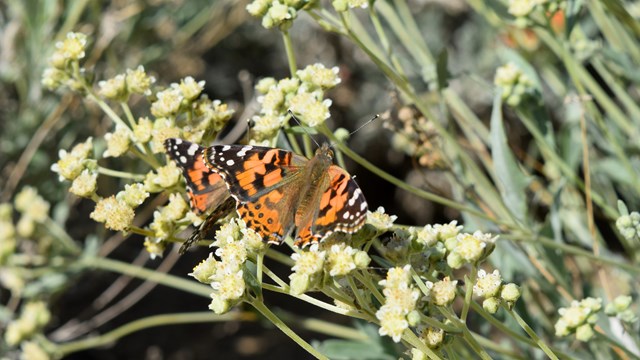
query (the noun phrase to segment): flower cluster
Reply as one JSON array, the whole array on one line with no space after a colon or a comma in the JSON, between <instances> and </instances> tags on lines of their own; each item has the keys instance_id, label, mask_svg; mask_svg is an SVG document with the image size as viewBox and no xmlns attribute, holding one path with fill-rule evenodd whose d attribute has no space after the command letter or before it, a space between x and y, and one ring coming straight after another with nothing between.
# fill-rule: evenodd
<instances>
[{"instance_id":1,"label":"flower cluster","mask_svg":"<svg viewBox=\"0 0 640 360\"><path fill-rule=\"evenodd\" d=\"M629 214L623 215L619 217L616 221L616 226L624 238L630 241L640 239L640 213L634 211Z\"/></svg>"},{"instance_id":2,"label":"flower cluster","mask_svg":"<svg viewBox=\"0 0 640 360\"><path fill-rule=\"evenodd\" d=\"M185 217L189 210L189 206L180 194L172 193L169 198L169 203L165 206L155 211L154 210L153 221L149 226L149 230L153 232L153 236L147 236L144 243L145 247L153 259L157 256L161 256L165 246L165 240L169 239L177 230L177 222Z\"/></svg>"},{"instance_id":3,"label":"flower cluster","mask_svg":"<svg viewBox=\"0 0 640 360\"><path fill-rule=\"evenodd\" d=\"M429 291L429 299L430 303L439 306L447 306L451 304L455 299L456 293L457 280L451 281L448 276L442 280L435 282L428 281L425 283Z\"/></svg>"},{"instance_id":4,"label":"flower cluster","mask_svg":"<svg viewBox=\"0 0 640 360\"><path fill-rule=\"evenodd\" d=\"M18 234L23 237L28 237L32 236L35 230L36 224L42 224L49 216L49 212L50 204L39 195L36 189L26 186L16 196L14 200L14 205L16 210L21 213L21 217L17 223L16 228Z\"/></svg>"},{"instance_id":5,"label":"flower cluster","mask_svg":"<svg viewBox=\"0 0 640 360\"><path fill-rule=\"evenodd\" d=\"M447 224L443 224L427 225L422 228L409 228L409 237L423 256L415 259L423 265L415 264L416 268L422 269L428 264L423 257L427 257L428 262L436 262L444 259L449 267L456 270L466 264L476 264L483 260L493 251L497 237L477 231L472 234L466 233L460 233L462 226L458 225L455 220Z\"/></svg>"},{"instance_id":6,"label":"flower cluster","mask_svg":"<svg viewBox=\"0 0 640 360\"><path fill-rule=\"evenodd\" d=\"M449 237L444 243L445 247L448 251L447 260L448 265L452 268L457 269L461 267L465 264L476 264L483 260L492 252L495 247L495 243L497 236L493 237L489 234L477 231L472 234L466 233L458 234L454 237Z\"/></svg>"},{"instance_id":7,"label":"flower cluster","mask_svg":"<svg viewBox=\"0 0 640 360\"><path fill-rule=\"evenodd\" d=\"M494 84L501 89L503 99L509 106L517 107L526 96L531 95L535 93L535 89L533 81L516 65L510 62L496 70L496 74L494 80Z\"/></svg>"},{"instance_id":8,"label":"flower cluster","mask_svg":"<svg viewBox=\"0 0 640 360\"><path fill-rule=\"evenodd\" d=\"M527 16L532 13L535 8L543 4L549 0L509 0L508 12L512 15L518 18Z\"/></svg>"},{"instance_id":9,"label":"flower cluster","mask_svg":"<svg viewBox=\"0 0 640 360\"><path fill-rule=\"evenodd\" d=\"M311 0L255 0L247 5L246 9L252 16L262 18L262 26L269 29L277 26L280 30L285 31L289 29L293 23L293 21L297 16L298 12L314 1Z\"/></svg>"},{"instance_id":10,"label":"flower cluster","mask_svg":"<svg viewBox=\"0 0 640 360\"><path fill-rule=\"evenodd\" d=\"M10 322L6 328L4 335L4 339L9 346L15 346L24 340L32 337L35 335L49 322L51 315L44 302L29 302L23 306L20 317Z\"/></svg>"},{"instance_id":11,"label":"flower cluster","mask_svg":"<svg viewBox=\"0 0 640 360\"><path fill-rule=\"evenodd\" d=\"M295 264L292 268L293 273L289 276L290 280L290 292L295 295L299 295L312 288L322 280L324 263L326 255L326 251L319 251L319 246L318 243L311 245L307 251L294 252L291 256L295 263Z\"/></svg>"},{"instance_id":12,"label":"flower cluster","mask_svg":"<svg viewBox=\"0 0 640 360\"><path fill-rule=\"evenodd\" d=\"M444 343L446 334L442 329L429 326L420 325L417 330L420 338L429 348L434 349L438 349ZM426 355L422 356L419 356L423 353L415 354L420 357L416 358L422 358L426 359Z\"/></svg>"},{"instance_id":13,"label":"flower cluster","mask_svg":"<svg viewBox=\"0 0 640 360\"><path fill-rule=\"evenodd\" d=\"M50 66L43 72L42 83L47 89L56 89L64 85L74 88L77 87L76 81L70 73L76 71L79 60L84 58L87 44L87 38L85 34L73 32L67 34L65 39L56 43L56 49L49 59Z\"/></svg>"},{"instance_id":14,"label":"flower cluster","mask_svg":"<svg viewBox=\"0 0 640 360\"><path fill-rule=\"evenodd\" d=\"M290 276L290 293L298 295L317 287L321 286L325 275L333 277L340 277L345 276L357 269L365 269L369 264L371 260L367 253L340 242L323 241L320 244L316 243L311 245L307 251L302 250L292 254L291 258L295 261L295 265L291 268L293 272Z\"/></svg>"},{"instance_id":15,"label":"flower cluster","mask_svg":"<svg viewBox=\"0 0 640 360\"><path fill-rule=\"evenodd\" d=\"M235 218L223 225L216 233L214 242L212 246L217 248L215 254L210 254L208 258L197 265L189 275L203 283L210 284L213 289L211 295L212 301L208 307L218 315L226 312L243 298L246 287L244 276L244 265L249 255L264 251L265 247L258 234L251 229L246 228L244 222Z\"/></svg>"},{"instance_id":16,"label":"flower cluster","mask_svg":"<svg viewBox=\"0 0 640 360\"><path fill-rule=\"evenodd\" d=\"M594 335L593 327L597 320L597 314L602 308L602 300L598 298L593 298L589 297L579 301L573 301L570 307L566 308L560 308L557 312L561 315L554 327L556 336L564 337L574 332L578 341L589 341Z\"/></svg>"},{"instance_id":17,"label":"flower cluster","mask_svg":"<svg viewBox=\"0 0 640 360\"><path fill-rule=\"evenodd\" d=\"M97 205L89 217L103 224L109 229L120 231L136 231L146 236L145 245L153 257L162 253L166 240L191 223L198 222L182 197L172 195L169 205L154 213L154 219L147 229L140 229L132 225L135 214L134 209L143 203L149 194L167 190L175 192L180 190L181 171L173 162L169 162L163 167L154 154L164 153L164 141L170 137L178 137L197 142L212 140L231 118L234 112L219 100L212 101L202 94L205 83L189 76L159 91L153 88L155 77L148 75L143 66L130 69L109 79L99 81L95 90L89 84L91 77L79 68L79 60L83 58L86 36L78 33L70 33L65 41L58 44L58 49L50 59L53 68L48 71L67 78L66 82L56 81L46 74L42 81L52 86L74 83L78 85L75 89L90 93L93 98L105 107L109 106L100 99L119 101L126 118L122 118L114 111L106 112L115 124L112 131L105 135L106 148L101 157L119 157L128 153L139 158L153 167L145 176L140 174L128 174L103 168L93 156L93 141L90 137L83 143L78 144L70 151L60 150L59 159L51 168L63 180L73 181L69 191L76 195L94 200ZM96 194L98 173L111 174L117 177L144 178L144 182L126 185L124 190L112 196L101 197ZM132 94L144 95L151 100L150 111L153 117L141 117L136 120L128 107L127 102Z\"/></svg>"},{"instance_id":18,"label":"flower cluster","mask_svg":"<svg viewBox=\"0 0 640 360\"><path fill-rule=\"evenodd\" d=\"M12 220L12 215L13 209L10 203L2 203L0 206L0 267L5 263L9 256L15 252L16 246L16 230Z\"/></svg>"},{"instance_id":19,"label":"flower cluster","mask_svg":"<svg viewBox=\"0 0 640 360\"><path fill-rule=\"evenodd\" d=\"M566 6L566 0L509 0L508 12L515 17L515 24L520 27L525 27L534 20L536 14L542 16L542 15L553 14L560 10L564 9Z\"/></svg>"},{"instance_id":20,"label":"flower cluster","mask_svg":"<svg viewBox=\"0 0 640 360\"><path fill-rule=\"evenodd\" d=\"M632 301L631 296L626 296L622 295L615 298L611 303L607 304L604 310L605 314L609 316L615 316L621 320L626 323L632 323L638 321L638 317L637 313L630 308Z\"/></svg>"},{"instance_id":21,"label":"flower cluster","mask_svg":"<svg viewBox=\"0 0 640 360\"><path fill-rule=\"evenodd\" d=\"M98 222L104 223L107 228L117 231L124 231L128 230L132 223L135 215L134 209L140 205L149 195L142 184L136 183L125 185L125 189L114 195L104 198L98 198L96 206L94 210L90 215L91 218Z\"/></svg>"},{"instance_id":22,"label":"flower cluster","mask_svg":"<svg viewBox=\"0 0 640 360\"><path fill-rule=\"evenodd\" d=\"M135 215L133 208L124 201L118 199L113 195L109 197L100 199L97 203L94 210L90 215L92 219L98 222L104 223L106 228L118 231L124 231L128 229L132 223Z\"/></svg>"},{"instance_id":23,"label":"flower cluster","mask_svg":"<svg viewBox=\"0 0 640 360\"><path fill-rule=\"evenodd\" d=\"M59 160L50 167L52 171L58 173L59 181L67 180L72 182L69 192L81 197L93 197L97 187L97 169L96 161L90 157L93 155L93 140L90 136L82 143L76 144L70 152L63 149L59 150Z\"/></svg>"},{"instance_id":24,"label":"flower cluster","mask_svg":"<svg viewBox=\"0 0 640 360\"><path fill-rule=\"evenodd\" d=\"M167 88L155 94L156 99L151 105L150 111L156 118L156 122L150 122L147 118L139 125L133 129L135 137L146 140L151 142L153 153L163 153L163 141L170 137L180 137L195 142L201 142L204 136L214 136L223 128L233 115L234 111L218 100L211 100L205 95L201 95L204 88L205 81L196 81L191 77L186 77L179 83L173 83ZM191 114L185 118L178 117L185 112Z\"/></svg>"},{"instance_id":25,"label":"flower cluster","mask_svg":"<svg viewBox=\"0 0 640 360\"><path fill-rule=\"evenodd\" d=\"M393 227L393 224L398 217L395 215L390 215L386 214L384 208L380 206L376 210L375 212L369 212L367 215L367 223L371 225L376 228L379 233L382 233L389 230Z\"/></svg>"},{"instance_id":26,"label":"flower cluster","mask_svg":"<svg viewBox=\"0 0 640 360\"><path fill-rule=\"evenodd\" d=\"M496 313L501 302L504 301L508 308L512 308L516 301L520 295L519 287L515 284L511 283L507 284L503 284L499 270L494 270L491 274L482 269L478 271L476 283L473 288L473 293L477 296L484 298L483 303L483 308L488 312L492 314Z\"/></svg>"},{"instance_id":27,"label":"flower cluster","mask_svg":"<svg viewBox=\"0 0 640 360\"><path fill-rule=\"evenodd\" d=\"M407 316L415 309L420 293L412 284L411 277L411 268L409 264L402 267L395 267L388 270L386 279L380 281L379 284L384 287L383 292L385 298L385 302L376 313L376 317L380 322L381 326L379 330L380 335L386 335L391 337L394 342L399 342L404 332L410 326Z\"/></svg>"},{"instance_id":28,"label":"flower cluster","mask_svg":"<svg viewBox=\"0 0 640 360\"><path fill-rule=\"evenodd\" d=\"M412 108L408 107L404 107L398 110L397 117L393 117L383 123L384 127L392 132L392 146L410 156L417 159L417 162L422 166L430 168L435 168L443 166L444 162L442 152L442 142L432 122Z\"/></svg>"},{"instance_id":29,"label":"flower cluster","mask_svg":"<svg viewBox=\"0 0 640 360\"><path fill-rule=\"evenodd\" d=\"M98 94L104 98L107 99L123 102L127 101L130 95L134 94L151 95L151 85L155 83L155 78L149 75L145 72L144 67L141 65L134 70L128 68L124 74L119 74L106 80L102 80L98 82Z\"/></svg>"},{"instance_id":30,"label":"flower cluster","mask_svg":"<svg viewBox=\"0 0 640 360\"><path fill-rule=\"evenodd\" d=\"M336 11L341 12L347 11L350 8L360 8L364 9L368 8L370 0L335 0L331 3ZM373 2L373 0L370 1Z\"/></svg>"},{"instance_id":31,"label":"flower cluster","mask_svg":"<svg viewBox=\"0 0 640 360\"><path fill-rule=\"evenodd\" d=\"M264 78L256 84L256 91L261 94L258 98L261 108L260 113L252 118L252 136L255 141L272 140L288 118L288 109L298 116L301 122L312 127L322 124L330 115L329 108L332 100L323 99L325 91L336 86L340 81L337 67L330 69L321 64L314 64L296 72L296 77L282 79L277 81L273 78Z\"/></svg>"},{"instance_id":32,"label":"flower cluster","mask_svg":"<svg viewBox=\"0 0 640 360\"><path fill-rule=\"evenodd\" d=\"M60 181L66 180L73 181L82 173L82 171L88 168L89 163L88 161L93 152L93 141L90 136L85 142L75 145L70 153L63 149L59 150L59 160L51 166L51 171L58 173Z\"/></svg>"}]
</instances>

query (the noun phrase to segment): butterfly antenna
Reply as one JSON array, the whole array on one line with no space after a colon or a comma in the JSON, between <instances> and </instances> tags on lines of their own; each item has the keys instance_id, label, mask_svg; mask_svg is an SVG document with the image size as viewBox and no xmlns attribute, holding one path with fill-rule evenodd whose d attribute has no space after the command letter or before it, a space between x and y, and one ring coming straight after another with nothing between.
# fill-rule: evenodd
<instances>
[{"instance_id":1,"label":"butterfly antenna","mask_svg":"<svg viewBox=\"0 0 640 360\"><path fill-rule=\"evenodd\" d=\"M291 117L303 130L315 144L317 148L318 147L319 149L320 146L316 141L301 123L297 117L294 114L291 109L288 109L287 111Z\"/></svg>"},{"instance_id":2,"label":"butterfly antenna","mask_svg":"<svg viewBox=\"0 0 640 360\"><path fill-rule=\"evenodd\" d=\"M350 133L349 136L351 136L352 135L366 126L380 117L379 113L378 115L377 113L376 115L359 127L355 130Z\"/></svg>"},{"instance_id":3,"label":"butterfly antenna","mask_svg":"<svg viewBox=\"0 0 640 360\"><path fill-rule=\"evenodd\" d=\"M378 115L377 113L376 115L359 127L353 131L348 134L348 138L349 137L363 128L380 117L379 113ZM333 148L335 144L336 143L333 143L329 146Z\"/></svg>"}]
</instances>

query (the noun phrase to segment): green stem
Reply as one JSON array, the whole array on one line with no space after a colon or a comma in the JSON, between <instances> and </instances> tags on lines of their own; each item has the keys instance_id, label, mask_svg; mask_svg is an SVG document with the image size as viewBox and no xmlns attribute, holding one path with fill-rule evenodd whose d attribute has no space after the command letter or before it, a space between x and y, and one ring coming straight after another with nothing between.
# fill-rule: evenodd
<instances>
[{"instance_id":1,"label":"green stem","mask_svg":"<svg viewBox=\"0 0 640 360\"><path fill-rule=\"evenodd\" d=\"M346 276L346 278L350 286L351 290L354 294L356 298L358 304L360 308L371 314L375 312L371 310L370 305L370 301L365 301L365 298L363 298L362 293L358 288L352 276Z\"/></svg>"},{"instance_id":2,"label":"green stem","mask_svg":"<svg viewBox=\"0 0 640 360\"><path fill-rule=\"evenodd\" d=\"M49 342L55 353L59 354L63 357L72 353L88 349L100 347L115 343L119 339L132 333L142 330L154 327L181 324L188 324L208 322L235 321L255 321L255 314L244 312L232 312L222 315L217 315L210 312L197 312L193 313L184 313L166 314L147 317L130 322L105 334L80 340L57 345Z\"/></svg>"},{"instance_id":3,"label":"green stem","mask_svg":"<svg viewBox=\"0 0 640 360\"><path fill-rule=\"evenodd\" d=\"M127 172L120 171L106 168L101 166L98 166L97 171L101 174L110 176L118 178L129 179L137 181L141 181L145 179L145 175L138 174L134 174Z\"/></svg>"},{"instance_id":4,"label":"green stem","mask_svg":"<svg viewBox=\"0 0 640 360\"><path fill-rule=\"evenodd\" d=\"M459 325L457 326L462 332L462 336L469 346L484 360L488 360L492 358L489 355L476 340L473 335L465 324L461 322L449 308L441 307L440 309L442 314L450 321L454 324Z\"/></svg>"},{"instance_id":5,"label":"green stem","mask_svg":"<svg viewBox=\"0 0 640 360\"><path fill-rule=\"evenodd\" d=\"M43 223L43 225L47 227L50 232L54 234L56 239L60 242L62 246L69 250L73 254L80 254L81 250L65 229L52 219L47 217Z\"/></svg>"},{"instance_id":6,"label":"green stem","mask_svg":"<svg viewBox=\"0 0 640 360\"><path fill-rule=\"evenodd\" d=\"M251 299L248 303L252 306L266 318L275 326L279 329L296 343L317 359L324 359L328 360L328 358L319 352L308 343L305 341L290 328L280 319L262 302L256 299Z\"/></svg>"},{"instance_id":7,"label":"green stem","mask_svg":"<svg viewBox=\"0 0 640 360\"><path fill-rule=\"evenodd\" d=\"M82 259L82 265L88 268L93 268L105 270L127 275L156 283L197 295L209 298L212 291L210 286L197 283L191 280L187 280L179 277L163 273L156 272L155 270L143 268L126 263L106 258L96 257L86 257Z\"/></svg>"},{"instance_id":8,"label":"green stem","mask_svg":"<svg viewBox=\"0 0 640 360\"><path fill-rule=\"evenodd\" d=\"M591 252L577 247L561 243L549 238L541 236L533 236L525 234L500 234L501 238L515 241L519 241L537 244L547 247L562 251L566 253L581 256L592 260L598 264L605 264L621 268L640 275L640 267L634 266L620 261L620 259L610 259L595 255Z\"/></svg>"},{"instance_id":9,"label":"green stem","mask_svg":"<svg viewBox=\"0 0 640 360\"><path fill-rule=\"evenodd\" d=\"M477 268L474 264L470 272L471 276L464 275L465 283L465 298L462 311L460 317L462 322L466 323L467 318L471 302L472 302L473 286L475 284L477 275Z\"/></svg>"},{"instance_id":10,"label":"green stem","mask_svg":"<svg viewBox=\"0 0 640 360\"><path fill-rule=\"evenodd\" d=\"M144 148L144 147L137 143L135 148L130 147L129 150L139 158L149 165L151 168L155 169L159 168L161 166L157 159L152 155L150 155L144 152Z\"/></svg>"},{"instance_id":11,"label":"green stem","mask_svg":"<svg viewBox=\"0 0 640 360\"><path fill-rule=\"evenodd\" d=\"M110 106L105 103L105 102L94 95L91 88L87 86L86 88L87 92L87 97L91 100L95 102L102 110L113 122L122 126L126 128L130 127L112 110Z\"/></svg>"},{"instance_id":12,"label":"green stem","mask_svg":"<svg viewBox=\"0 0 640 360\"><path fill-rule=\"evenodd\" d=\"M612 349L622 351L632 358L638 360L636 359L640 359L638 355L633 353L628 347L616 341L605 334L600 332L596 332L596 335L598 339L602 340L608 344ZM615 351L618 352L619 354L619 351Z\"/></svg>"},{"instance_id":13,"label":"green stem","mask_svg":"<svg viewBox=\"0 0 640 360\"><path fill-rule=\"evenodd\" d=\"M427 347L425 343L417 337L415 333L409 329L408 329L403 332L402 339L415 348L423 352L430 359L435 359L441 360L441 357L439 356L428 347Z\"/></svg>"},{"instance_id":14,"label":"green stem","mask_svg":"<svg viewBox=\"0 0 640 360\"><path fill-rule=\"evenodd\" d=\"M288 289L289 288L288 284L279 277L268 268L267 267L263 267L263 271L265 275L266 275L272 280L279 286L284 289Z\"/></svg>"},{"instance_id":15,"label":"green stem","mask_svg":"<svg viewBox=\"0 0 640 360\"><path fill-rule=\"evenodd\" d=\"M290 293L288 286L283 288L274 285L268 284L263 284L262 286L263 290L265 290L287 295L291 296L295 298L313 305L323 309L334 313L359 319L370 322L374 321L374 318L363 313L357 311L349 310L342 308L329 304L305 294L301 295L295 295Z\"/></svg>"},{"instance_id":16,"label":"green stem","mask_svg":"<svg viewBox=\"0 0 640 360\"><path fill-rule=\"evenodd\" d=\"M288 62L290 73L290 75L292 78L296 76L297 67L295 55L293 48L293 46L290 35L288 31L283 31L282 34Z\"/></svg>"},{"instance_id":17,"label":"green stem","mask_svg":"<svg viewBox=\"0 0 640 360\"><path fill-rule=\"evenodd\" d=\"M312 318L306 318L294 315L288 312L278 311L278 316L286 322L295 324L300 327L308 330L328 335L334 337L339 337L345 339L360 341L365 341L369 339L368 336L357 330L350 327L339 325L334 323Z\"/></svg>"},{"instance_id":18,"label":"green stem","mask_svg":"<svg viewBox=\"0 0 640 360\"><path fill-rule=\"evenodd\" d=\"M513 317L520 326L535 342L538 346L550 359L554 360L558 360L557 356L537 335L531 328L519 315L519 314L511 309L507 309L508 313Z\"/></svg>"},{"instance_id":19,"label":"green stem","mask_svg":"<svg viewBox=\"0 0 640 360\"><path fill-rule=\"evenodd\" d=\"M130 232L140 235L148 237L153 237L156 235L153 231L145 229L135 226L131 225L127 230ZM184 240L180 239L169 239L167 240L172 240L174 242L181 242Z\"/></svg>"},{"instance_id":20,"label":"green stem","mask_svg":"<svg viewBox=\"0 0 640 360\"><path fill-rule=\"evenodd\" d=\"M288 256L279 251L269 248L266 253L267 257L289 267L295 266L295 262Z\"/></svg>"},{"instance_id":21,"label":"green stem","mask_svg":"<svg viewBox=\"0 0 640 360\"><path fill-rule=\"evenodd\" d=\"M123 111L129 124L131 129L134 129L136 125L136 122L134 117L130 108L126 102L121 102L120 104Z\"/></svg>"},{"instance_id":22,"label":"green stem","mask_svg":"<svg viewBox=\"0 0 640 360\"><path fill-rule=\"evenodd\" d=\"M358 280L363 284L380 303L384 303L385 302L385 298L383 294L379 292L378 288L377 288L376 284L374 284L371 277L369 276L364 276L356 271L355 275Z\"/></svg>"}]
</instances>

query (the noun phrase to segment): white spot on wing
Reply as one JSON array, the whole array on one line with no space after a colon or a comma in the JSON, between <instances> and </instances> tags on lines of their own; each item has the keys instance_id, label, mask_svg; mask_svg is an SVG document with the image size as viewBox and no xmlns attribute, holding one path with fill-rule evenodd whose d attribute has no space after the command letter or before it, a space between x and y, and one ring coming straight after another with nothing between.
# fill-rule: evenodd
<instances>
[{"instance_id":1,"label":"white spot on wing","mask_svg":"<svg viewBox=\"0 0 640 360\"><path fill-rule=\"evenodd\" d=\"M228 151L231 147L232 146L226 145L222 147L222 151Z\"/></svg>"},{"instance_id":2,"label":"white spot on wing","mask_svg":"<svg viewBox=\"0 0 640 360\"><path fill-rule=\"evenodd\" d=\"M187 154L191 156L194 156L196 152L199 148L200 147L196 144L192 144L187 150Z\"/></svg>"},{"instance_id":3,"label":"white spot on wing","mask_svg":"<svg viewBox=\"0 0 640 360\"><path fill-rule=\"evenodd\" d=\"M343 215L343 217L345 220L349 218L350 214L348 210L347 213L346 211Z\"/></svg>"},{"instance_id":4,"label":"white spot on wing","mask_svg":"<svg viewBox=\"0 0 640 360\"><path fill-rule=\"evenodd\" d=\"M187 158L184 156L180 156L179 159L180 162L184 164L188 163L187 162Z\"/></svg>"},{"instance_id":5,"label":"white spot on wing","mask_svg":"<svg viewBox=\"0 0 640 360\"><path fill-rule=\"evenodd\" d=\"M183 140L181 139L175 139L175 144L179 145L183 143Z\"/></svg>"},{"instance_id":6,"label":"white spot on wing","mask_svg":"<svg viewBox=\"0 0 640 360\"><path fill-rule=\"evenodd\" d=\"M231 159L229 160L227 160L226 163L228 166L232 166L236 163Z\"/></svg>"},{"instance_id":7,"label":"white spot on wing","mask_svg":"<svg viewBox=\"0 0 640 360\"><path fill-rule=\"evenodd\" d=\"M242 157L244 157L245 156L247 151L252 149L252 146L244 146L237 154L237 156Z\"/></svg>"}]
</instances>

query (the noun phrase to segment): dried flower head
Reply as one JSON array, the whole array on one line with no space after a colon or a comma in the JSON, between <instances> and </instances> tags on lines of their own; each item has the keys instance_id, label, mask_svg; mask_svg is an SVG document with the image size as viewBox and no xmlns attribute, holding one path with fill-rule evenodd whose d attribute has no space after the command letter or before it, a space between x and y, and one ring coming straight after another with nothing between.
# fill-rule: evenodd
<instances>
[{"instance_id":1,"label":"dried flower head","mask_svg":"<svg viewBox=\"0 0 640 360\"><path fill-rule=\"evenodd\" d=\"M115 196L109 196L111 197L101 199L96 205L95 209L90 215L91 218L98 222L104 223L107 228L117 231L123 231L129 228L133 221L135 214L132 208L125 202L121 200L117 200Z\"/></svg>"},{"instance_id":2,"label":"dried flower head","mask_svg":"<svg viewBox=\"0 0 640 360\"><path fill-rule=\"evenodd\" d=\"M69 191L75 195L82 197L89 198L95 193L97 186L97 173L89 171L88 169L84 169L79 176L74 179L70 188L69 187Z\"/></svg>"}]
</instances>

